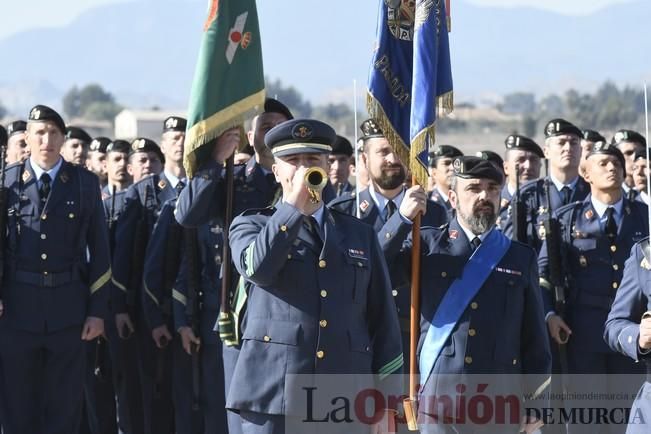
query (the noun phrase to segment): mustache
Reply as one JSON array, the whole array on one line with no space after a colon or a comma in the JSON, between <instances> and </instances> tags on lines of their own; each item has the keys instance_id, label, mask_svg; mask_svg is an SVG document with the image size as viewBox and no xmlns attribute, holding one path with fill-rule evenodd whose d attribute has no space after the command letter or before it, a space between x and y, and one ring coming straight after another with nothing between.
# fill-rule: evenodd
<instances>
[{"instance_id":1,"label":"mustache","mask_svg":"<svg viewBox=\"0 0 651 434\"><path fill-rule=\"evenodd\" d=\"M488 207L494 211L495 211L495 205L491 201L485 200L479 200L479 201L475 203L473 207L473 211L477 211L481 208Z\"/></svg>"}]
</instances>

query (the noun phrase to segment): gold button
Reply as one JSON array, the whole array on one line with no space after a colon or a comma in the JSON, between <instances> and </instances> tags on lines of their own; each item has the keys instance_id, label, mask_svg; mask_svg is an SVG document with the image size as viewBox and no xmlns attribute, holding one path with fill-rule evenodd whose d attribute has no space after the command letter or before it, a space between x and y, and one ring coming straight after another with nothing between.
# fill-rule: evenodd
<instances>
[{"instance_id":1,"label":"gold button","mask_svg":"<svg viewBox=\"0 0 651 434\"><path fill-rule=\"evenodd\" d=\"M466 364L472 364L472 357L468 356L466 358L465 356L465 360L464 358Z\"/></svg>"},{"instance_id":2,"label":"gold button","mask_svg":"<svg viewBox=\"0 0 651 434\"><path fill-rule=\"evenodd\" d=\"M75 217L74 213L69 213L68 217L71 219L73 219Z\"/></svg>"},{"instance_id":3,"label":"gold button","mask_svg":"<svg viewBox=\"0 0 651 434\"><path fill-rule=\"evenodd\" d=\"M282 232L286 232L287 231L287 227L286 225L282 225L280 228L280 229Z\"/></svg>"},{"instance_id":4,"label":"gold button","mask_svg":"<svg viewBox=\"0 0 651 434\"><path fill-rule=\"evenodd\" d=\"M323 359L325 355L324 351L320 350L316 353L318 359Z\"/></svg>"},{"instance_id":5,"label":"gold button","mask_svg":"<svg viewBox=\"0 0 651 434\"><path fill-rule=\"evenodd\" d=\"M41 234L40 237L43 241L44 240L47 238L47 235L45 234Z\"/></svg>"},{"instance_id":6,"label":"gold button","mask_svg":"<svg viewBox=\"0 0 651 434\"><path fill-rule=\"evenodd\" d=\"M471 337L476 335L476 331L473 329L469 329L468 333Z\"/></svg>"},{"instance_id":7,"label":"gold button","mask_svg":"<svg viewBox=\"0 0 651 434\"><path fill-rule=\"evenodd\" d=\"M268 336L266 334L263 338L263 340L266 342L268 342L272 339Z\"/></svg>"},{"instance_id":8,"label":"gold button","mask_svg":"<svg viewBox=\"0 0 651 434\"><path fill-rule=\"evenodd\" d=\"M513 359L512 363L514 364L512 365L517 365L517 359Z\"/></svg>"},{"instance_id":9,"label":"gold button","mask_svg":"<svg viewBox=\"0 0 651 434\"><path fill-rule=\"evenodd\" d=\"M447 272L443 271L442 273L441 271L441 277L445 277L443 278L447 277Z\"/></svg>"},{"instance_id":10,"label":"gold button","mask_svg":"<svg viewBox=\"0 0 651 434\"><path fill-rule=\"evenodd\" d=\"M618 284L617 282L613 282L612 285L613 289L617 289L618 288Z\"/></svg>"},{"instance_id":11,"label":"gold button","mask_svg":"<svg viewBox=\"0 0 651 434\"><path fill-rule=\"evenodd\" d=\"M361 267L359 268L363 267L363 263L362 262L359 262L357 263L358 267Z\"/></svg>"},{"instance_id":12,"label":"gold button","mask_svg":"<svg viewBox=\"0 0 651 434\"><path fill-rule=\"evenodd\" d=\"M327 320L321 320L319 323L320 327L323 328L327 327Z\"/></svg>"},{"instance_id":13,"label":"gold button","mask_svg":"<svg viewBox=\"0 0 651 434\"><path fill-rule=\"evenodd\" d=\"M47 218L47 214L43 214L41 217L42 220L46 220Z\"/></svg>"},{"instance_id":14,"label":"gold button","mask_svg":"<svg viewBox=\"0 0 651 434\"><path fill-rule=\"evenodd\" d=\"M47 254L43 253L42 255L41 253L41 258L42 260L46 260L47 258Z\"/></svg>"},{"instance_id":15,"label":"gold button","mask_svg":"<svg viewBox=\"0 0 651 434\"><path fill-rule=\"evenodd\" d=\"M292 257L291 253L290 255L289 253L287 256L288 259L291 259Z\"/></svg>"},{"instance_id":16,"label":"gold button","mask_svg":"<svg viewBox=\"0 0 651 434\"><path fill-rule=\"evenodd\" d=\"M470 306L471 306L471 309L476 310L478 307L478 303L476 302L472 302Z\"/></svg>"},{"instance_id":17,"label":"gold button","mask_svg":"<svg viewBox=\"0 0 651 434\"><path fill-rule=\"evenodd\" d=\"M394 297L398 295L398 291L394 289L393 291L392 289L392 294Z\"/></svg>"},{"instance_id":18,"label":"gold button","mask_svg":"<svg viewBox=\"0 0 651 434\"><path fill-rule=\"evenodd\" d=\"M612 252L616 252L617 249L616 245L612 245L611 244L610 249Z\"/></svg>"},{"instance_id":19,"label":"gold button","mask_svg":"<svg viewBox=\"0 0 651 434\"><path fill-rule=\"evenodd\" d=\"M49 274L47 273L49 272L45 271L44 270L43 275L47 276Z\"/></svg>"},{"instance_id":20,"label":"gold button","mask_svg":"<svg viewBox=\"0 0 651 434\"><path fill-rule=\"evenodd\" d=\"M386 240L387 239L391 238L391 234L390 233L386 233L385 236Z\"/></svg>"},{"instance_id":21,"label":"gold button","mask_svg":"<svg viewBox=\"0 0 651 434\"><path fill-rule=\"evenodd\" d=\"M327 296L327 292L326 290L322 290L321 289L320 294L322 298L326 298Z\"/></svg>"},{"instance_id":22,"label":"gold button","mask_svg":"<svg viewBox=\"0 0 651 434\"><path fill-rule=\"evenodd\" d=\"M618 271L619 269L619 268L618 264L613 264L613 270Z\"/></svg>"},{"instance_id":23,"label":"gold button","mask_svg":"<svg viewBox=\"0 0 651 434\"><path fill-rule=\"evenodd\" d=\"M318 264L319 267L323 269L324 267L325 269L327 264L325 260L320 260Z\"/></svg>"}]
</instances>

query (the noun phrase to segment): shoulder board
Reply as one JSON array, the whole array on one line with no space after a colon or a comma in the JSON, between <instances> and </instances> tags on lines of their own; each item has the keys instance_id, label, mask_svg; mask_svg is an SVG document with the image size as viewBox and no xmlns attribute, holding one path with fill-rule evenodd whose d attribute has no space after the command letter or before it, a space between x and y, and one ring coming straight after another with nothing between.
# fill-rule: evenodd
<instances>
[{"instance_id":1,"label":"shoulder board","mask_svg":"<svg viewBox=\"0 0 651 434\"><path fill-rule=\"evenodd\" d=\"M270 215L274 214L275 210L275 208L270 206L271 207L261 208L254 208L248 209L242 213L241 212L240 216L253 215Z\"/></svg>"},{"instance_id":2,"label":"shoulder board","mask_svg":"<svg viewBox=\"0 0 651 434\"><path fill-rule=\"evenodd\" d=\"M5 169L7 171L14 170L18 167L21 171L24 166L24 162L16 162L6 166Z\"/></svg>"},{"instance_id":3,"label":"shoulder board","mask_svg":"<svg viewBox=\"0 0 651 434\"><path fill-rule=\"evenodd\" d=\"M349 193L345 193L329 202L328 207L335 206L339 204L346 203L347 203L356 199L356 196L353 191L353 194Z\"/></svg>"},{"instance_id":4,"label":"shoulder board","mask_svg":"<svg viewBox=\"0 0 651 434\"><path fill-rule=\"evenodd\" d=\"M568 213L569 212L582 205L584 203L581 201L574 201L576 202L569 203L560 207L555 211L558 216L563 215Z\"/></svg>"}]
</instances>

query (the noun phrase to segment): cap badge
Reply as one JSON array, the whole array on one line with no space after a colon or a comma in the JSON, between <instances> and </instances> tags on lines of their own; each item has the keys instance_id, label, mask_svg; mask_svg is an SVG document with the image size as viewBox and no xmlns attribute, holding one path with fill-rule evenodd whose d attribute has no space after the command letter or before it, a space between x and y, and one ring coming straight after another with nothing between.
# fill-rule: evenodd
<instances>
[{"instance_id":1,"label":"cap badge","mask_svg":"<svg viewBox=\"0 0 651 434\"><path fill-rule=\"evenodd\" d=\"M39 120L41 113L39 109L34 108L31 112L30 114L30 118L34 120Z\"/></svg>"},{"instance_id":2,"label":"cap badge","mask_svg":"<svg viewBox=\"0 0 651 434\"><path fill-rule=\"evenodd\" d=\"M292 137L295 139L306 139L311 138L313 134L313 130L312 127L306 124L297 124L292 130Z\"/></svg>"},{"instance_id":3,"label":"cap badge","mask_svg":"<svg viewBox=\"0 0 651 434\"><path fill-rule=\"evenodd\" d=\"M171 128L176 128L178 124L178 119L176 118L168 118L166 122L166 128L170 129Z\"/></svg>"},{"instance_id":4,"label":"cap badge","mask_svg":"<svg viewBox=\"0 0 651 434\"><path fill-rule=\"evenodd\" d=\"M550 135L557 131L557 127L555 123L552 122L548 124L546 131L548 135Z\"/></svg>"}]
</instances>

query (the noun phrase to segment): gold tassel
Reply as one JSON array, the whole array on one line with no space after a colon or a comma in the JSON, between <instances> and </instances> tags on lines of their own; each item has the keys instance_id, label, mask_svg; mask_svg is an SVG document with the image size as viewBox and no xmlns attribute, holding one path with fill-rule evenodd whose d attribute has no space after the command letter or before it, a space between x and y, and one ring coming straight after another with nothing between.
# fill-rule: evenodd
<instances>
[{"instance_id":1,"label":"gold tassel","mask_svg":"<svg viewBox=\"0 0 651 434\"><path fill-rule=\"evenodd\" d=\"M407 147L401 137L396 131L386 115L381 105L369 91L366 103L368 113L376 122L383 131L385 136L398 156L404 164L408 166L412 174L420 186L426 186L429 175L427 169L418 159L418 155L425 150L428 137L433 145L435 141L436 128L433 124L420 132L413 140L410 147ZM445 116L452 112L454 103L453 92L451 91L438 97L436 102L437 112L437 117Z\"/></svg>"}]
</instances>

